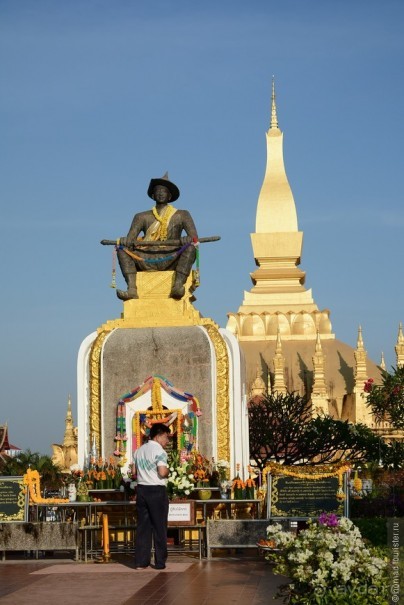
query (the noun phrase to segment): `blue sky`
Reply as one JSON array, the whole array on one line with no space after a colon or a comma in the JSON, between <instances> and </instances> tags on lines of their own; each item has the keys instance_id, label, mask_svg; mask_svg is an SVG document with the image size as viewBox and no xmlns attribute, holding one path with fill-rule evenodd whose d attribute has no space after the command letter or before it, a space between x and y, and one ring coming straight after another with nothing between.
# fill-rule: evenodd
<instances>
[{"instance_id":1,"label":"blue sky","mask_svg":"<svg viewBox=\"0 0 404 605\"><path fill-rule=\"evenodd\" d=\"M307 272L306 283L320 309L329 308L335 336L354 347L360 323L369 356L378 362L383 349L388 367L395 363L394 347L400 320L404 322L402 264L403 200L404 6L401 0L374 1L290 0L207 0L201 3L178 0L56 1L0 0L0 97L1 296L2 344L0 351L0 422L8 421L10 440L22 447L49 454L51 443L62 441L67 395L76 403L76 358L81 341L101 324L120 315L121 307L110 284L111 250L101 247L98 241L125 235L135 212L151 207L146 192L150 178L161 176L166 170L182 192L176 207L190 209L201 236L221 235L221 242L201 247L201 280L195 307L225 327L227 313L237 311L254 269L250 235L254 229L257 198L263 180L266 158L265 132L269 125L271 77L275 73L279 124L284 133L284 158L304 238L301 268Z\"/></svg>"}]
</instances>

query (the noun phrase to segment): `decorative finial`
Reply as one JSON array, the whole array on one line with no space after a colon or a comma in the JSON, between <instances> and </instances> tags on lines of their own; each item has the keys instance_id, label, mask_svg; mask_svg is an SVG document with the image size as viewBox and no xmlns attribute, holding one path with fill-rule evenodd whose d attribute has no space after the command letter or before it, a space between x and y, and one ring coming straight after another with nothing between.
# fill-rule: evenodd
<instances>
[{"instance_id":1,"label":"decorative finial","mask_svg":"<svg viewBox=\"0 0 404 605\"><path fill-rule=\"evenodd\" d=\"M281 332L279 327L278 325L277 334L276 345L275 349L275 353L277 354L281 354L282 353L282 349Z\"/></svg>"},{"instance_id":2,"label":"decorative finial","mask_svg":"<svg viewBox=\"0 0 404 605\"><path fill-rule=\"evenodd\" d=\"M397 345L396 343L395 349L397 360L397 367L404 367L404 338L402 324L400 321L399 326L399 328L397 340Z\"/></svg>"},{"instance_id":3,"label":"decorative finial","mask_svg":"<svg viewBox=\"0 0 404 605\"><path fill-rule=\"evenodd\" d=\"M315 348L315 352L318 353L322 353L322 348L321 344L320 333L318 329L317 331Z\"/></svg>"},{"instance_id":4,"label":"decorative finial","mask_svg":"<svg viewBox=\"0 0 404 605\"><path fill-rule=\"evenodd\" d=\"M381 356L380 368L384 370L386 369L385 358L384 359L384 354L382 351Z\"/></svg>"},{"instance_id":5,"label":"decorative finial","mask_svg":"<svg viewBox=\"0 0 404 605\"><path fill-rule=\"evenodd\" d=\"M274 76L272 76L272 87L271 108L271 121L270 128L273 129L278 129L278 123L276 105L275 84L274 80Z\"/></svg>"},{"instance_id":6,"label":"decorative finial","mask_svg":"<svg viewBox=\"0 0 404 605\"><path fill-rule=\"evenodd\" d=\"M363 341L362 332L362 328L360 325L358 329L358 333L357 348L359 349L363 349L364 344Z\"/></svg>"}]
</instances>

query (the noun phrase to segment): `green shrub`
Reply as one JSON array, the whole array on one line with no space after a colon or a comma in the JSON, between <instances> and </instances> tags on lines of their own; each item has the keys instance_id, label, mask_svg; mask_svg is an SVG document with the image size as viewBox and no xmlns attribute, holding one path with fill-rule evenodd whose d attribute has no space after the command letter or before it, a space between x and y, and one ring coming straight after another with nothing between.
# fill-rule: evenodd
<instances>
[{"instance_id":1,"label":"green shrub","mask_svg":"<svg viewBox=\"0 0 404 605\"><path fill-rule=\"evenodd\" d=\"M370 542L372 546L387 546L387 518L374 518L353 518L351 519L355 526L358 527L363 539Z\"/></svg>"}]
</instances>

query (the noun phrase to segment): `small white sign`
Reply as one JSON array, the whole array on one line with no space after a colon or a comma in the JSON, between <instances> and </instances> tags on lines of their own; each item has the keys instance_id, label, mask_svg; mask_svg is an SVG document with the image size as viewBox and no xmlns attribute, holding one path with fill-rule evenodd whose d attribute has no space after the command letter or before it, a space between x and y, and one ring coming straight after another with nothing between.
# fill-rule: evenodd
<instances>
[{"instance_id":1,"label":"small white sign","mask_svg":"<svg viewBox=\"0 0 404 605\"><path fill-rule=\"evenodd\" d=\"M168 522L192 522L191 511L191 502L186 502L182 503L178 502L170 503L169 504Z\"/></svg>"}]
</instances>

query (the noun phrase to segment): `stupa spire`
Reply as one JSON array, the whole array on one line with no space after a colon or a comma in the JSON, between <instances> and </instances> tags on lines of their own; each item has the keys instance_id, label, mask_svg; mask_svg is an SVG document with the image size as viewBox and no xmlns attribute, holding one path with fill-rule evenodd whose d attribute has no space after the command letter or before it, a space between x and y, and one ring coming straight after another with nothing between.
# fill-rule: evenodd
<instances>
[{"instance_id":1,"label":"stupa spire","mask_svg":"<svg viewBox=\"0 0 404 605\"><path fill-rule=\"evenodd\" d=\"M264 396L267 391L266 385L263 379L262 374L262 369L259 364L257 364L256 377L252 384L250 392L250 399L251 399L257 396Z\"/></svg>"},{"instance_id":2,"label":"stupa spire","mask_svg":"<svg viewBox=\"0 0 404 605\"><path fill-rule=\"evenodd\" d=\"M359 324L358 332L357 345L357 349L361 351L364 350L364 346L362 332L362 328Z\"/></svg>"},{"instance_id":3,"label":"stupa spire","mask_svg":"<svg viewBox=\"0 0 404 605\"><path fill-rule=\"evenodd\" d=\"M274 381L272 387L272 393L285 394L287 391L285 381L284 371L285 359L282 352L282 344L280 330L278 327L275 352L275 356L273 357L274 371Z\"/></svg>"},{"instance_id":4,"label":"stupa spire","mask_svg":"<svg viewBox=\"0 0 404 605\"><path fill-rule=\"evenodd\" d=\"M321 414L328 414L328 404L326 396L327 390L325 380L325 358L322 347L319 330L317 331L317 335L314 355L312 359L313 363L314 375L312 394L311 398L312 400L313 413L318 415Z\"/></svg>"},{"instance_id":5,"label":"stupa spire","mask_svg":"<svg viewBox=\"0 0 404 605\"><path fill-rule=\"evenodd\" d=\"M270 129L278 129L278 122L277 115L276 102L275 87L275 83L274 76L272 76L272 86L271 107L271 116Z\"/></svg>"},{"instance_id":6,"label":"stupa spire","mask_svg":"<svg viewBox=\"0 0 404 605\"><path fill-rule=\"evenodd\" d=\"M293 194L288 181L284 165L283 150L283 134L278 125L274 79L272 85L271 108L271 118L270 127L266 134L267 142L267 166L257 205L256 224L256 233L271 233L298 232L297 214Z\"/></svg>"},{"instance_id":7,"label":"stupa spire","mask_svg":"<svg viewBox=\"0 0 404 605\"><path fill-rule=\"evenodd\" d=\"M66 416L65 421L65 430L64 437L63 446L67 447L76 445L76 438L74 432L74 427L72 414L71 403L71 396L69 393L68 398L68 404Z\"/></svg>"},{"instance_id":8,"label":"stupa spire","mask_svg":"<svg viewBox=\"0 0 404 605\"><path fill-rule=\"evenodd\" d=\"M397 342L395 348L397 364L397 367L403 367L404 365L404 338L402 324L400 321Z\"/></svg>"},{"instance_id":9,"label":"stupa spire","mask_svg":"<svg viewBox=\"0 0 404 605\"><path fill-rule=\"evenodd\" d=\"M297 212L293 195L285 170L283 154L283 134L278 125L275 85L274 78L272 84L270 128L266 131L267 155L266 171L257 202L255 231L251 236L254 259L257 268L250 274L253 285L251 291L245 291L243 301L236 314L230 312L227 327L241 339L261 340L263 332L269 340L277 340L277 326L282 325L282 340L306 337L311 340L315 340L318 329L322 339L334 339L328 310L320 311L314 301L311 290L305 288L305 272L299 268L302 253L303 233L298 230Z\"/></svg>"},{"instance_id":10,"label":"stupa spire","mask_svg":"<svg viewBox=\"0 0 404 605\"><path fill-rule=\"evenodd\" d=\"M355 382L354 388L356 408L356 421L370 426L372 422L372 416L366 404L366 397L364 391L364 385L368 378L367 369L367 353L365 349L362 334L362 329L360 325L358 329L357 347L354 352L355 364L354 378Z\"/></svg>"}]
</instances>

